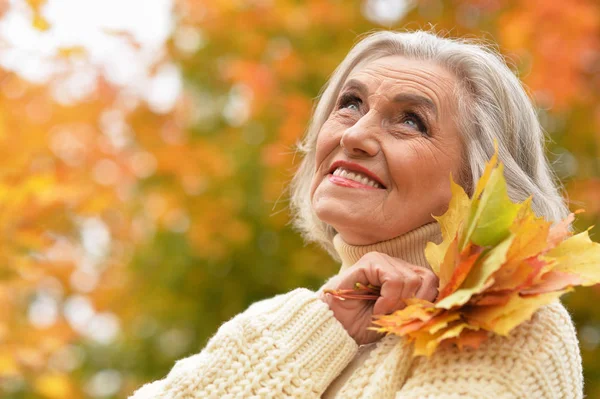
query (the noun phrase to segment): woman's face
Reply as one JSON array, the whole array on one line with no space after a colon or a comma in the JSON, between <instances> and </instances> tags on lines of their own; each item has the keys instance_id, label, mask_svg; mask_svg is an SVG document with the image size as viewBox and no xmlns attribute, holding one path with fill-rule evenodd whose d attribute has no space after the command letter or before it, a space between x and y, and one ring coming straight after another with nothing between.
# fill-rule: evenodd
<instances>
[{"instance_id":1,"label":"woman's face","mask_svg":"<svg viewBox=\"0 0 600 399\"><path fill-rule=\"evenodd\" d=\"M388 56L368 63L350 74L340 92L334 109L319 132L316 149L316 170L311 187L312 206L321 220L335 228L348 244L365 245L393 238L434 220L431 215L440 215L446 210L451 197L449 175L457 182L461 165L462 145L455 122L456 112L456 100L453 95L457 79L445 69L430 62L413 60L400 56ZM361 167L363 173L351 175L347 172L360 171ZM371 180L365 179L370 172Z\"/></svg>"}]
</instances>

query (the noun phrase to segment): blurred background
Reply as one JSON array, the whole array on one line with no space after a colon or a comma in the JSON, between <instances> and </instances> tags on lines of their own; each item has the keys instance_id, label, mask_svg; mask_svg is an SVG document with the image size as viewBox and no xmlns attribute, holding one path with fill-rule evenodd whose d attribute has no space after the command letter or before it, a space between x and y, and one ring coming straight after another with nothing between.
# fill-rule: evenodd
<instances>
[{"instance_id":1,"label":"blurred background","mask_svg":"<svg viewBox=\"0 0 600 399\"><path fill-rule=\"evenodd\" d=\"M596 0L307 0L0 0L0 398L124 398L143 383L164 377L178 359L199 352L217 327L253 302L301 286L316 289L339 268L318 246L305 244L289 226L288 199L285 189L300 161L292 148L307 126L313 102L329 76L361 34L377 29L433 28L447 36L464 36L494 41L528 88L549 137L548 154L573 209L585 208L575 223L578 231L600 221L600 3ZM587 398L600 398L600 288L593 287L569 293L563 300L575 319L583 357ZM598 242L599 226L590 235Z\"/></svg>"}]
</instances>

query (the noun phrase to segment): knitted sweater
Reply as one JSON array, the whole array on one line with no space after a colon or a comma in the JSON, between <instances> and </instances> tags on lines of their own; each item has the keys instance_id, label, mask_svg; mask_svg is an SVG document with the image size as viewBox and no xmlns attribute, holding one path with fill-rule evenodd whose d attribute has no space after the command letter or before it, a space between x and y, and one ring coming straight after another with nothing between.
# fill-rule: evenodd
<instances>
[{"instance_id":1,"label":"knitted sweater","mask_svg":"<svg viewBox=\"0 0 600 399\"><path fill-rule=\"evenodd\" d=\"M534 314L532 319L515 328L508 337L493 336L476 349L439 348L431 357L411 358L412 345L403 338L390 334L375 343L358 347L316 292L300 287L290 292L258 302L222 325L201 352L178 361L165 378L142 386L129 399L172 398L389 398L421 399L464 398L583 398L583 381L581 359L575 330L568 312L558 301L544 307ZM441 242L438 223L430 223L390 240L367 246L347 245L338 234L333 241L342 262L342 270L352 265L366 252L377 251L419 265L428 267L423 251L427 241Z\"/></svg>"}]
</instances>

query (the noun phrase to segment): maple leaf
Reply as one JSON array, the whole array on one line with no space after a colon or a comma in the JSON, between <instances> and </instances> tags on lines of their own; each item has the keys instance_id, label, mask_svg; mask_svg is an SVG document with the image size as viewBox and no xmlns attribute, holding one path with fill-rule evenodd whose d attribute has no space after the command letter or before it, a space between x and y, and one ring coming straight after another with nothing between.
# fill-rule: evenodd
<instances>
[{"instance_id":1,"label":"maple leaf","mask_svg":"<svg viewBox=\"0 0 600 399\"><path fill-rule=\"evenodd\" d=\"M443 240L441 244L437 245L431 242L427 243L427 249L425 253L428 261L432 268L440 277L445 282L447 279L443 272L440 276L440 268L448 251L449 247L452 243L468 213L470 204L469 199L463 188L454 182L450 174L450 181L452 197L447 212L439 217L434 216L440 226Z\"/></svg>"},{"instance_id":2,"label":"maple leaf","mask_svg":"<svg viewBox=\"0 0 600 399\"><path fill-rule=\"evenodd\" d=\"M509 228L512 224L519 211L521 204L515 204L511 202L508 196L506 183L504 177L502 164L496 165L497 159L497 148L496 152L492 159L487 165L483 177L478 182L474 197L471 203L471 209L469 217L468 230L466 235L462 237L460 249L467 244L469 240L478 245L484 246L495 245L501 241L510 233ZM480 192L482 193L480 199L478 195Z\"/></svg>"},{"instance_id":3,"label":"maple leaf","mask_svg":"<svg viewBox=\"0 0 600 399\"><path fill-rule=\"evenodd\" d=\"M506 258L506 254L511 245L514 240L513 234L489 251L483 260L472 267L469 273L464 280L463 284L454 292L435 304L438 307L448 309L465 304L474 294L478 294L488 287L487 283L491 275L502 266Z\"/></svg>"},{"instance_id":4,"label":"maple leaf","mask_svg":"<svg viewBox=\"0 0 600 399\"><path fill-rule=\"evenodd\" d=\"M451 179L452 198L446 213L436 219L440 225L443 240L440 244L428 243L424 252L440 282L440 291L435 303L414 298L406 300L407 307L390 315L375 315L372 329L382 333L391 333L405 337L414 344L413 356L431 356L439 346L453 345L461 349L468 347L477 348L492 334L506 336L517 326L530 319L537 310L554 301L577 286L587 286L600 283L600 244L591 241L587 231L573 236L569 228L574 219L574 213L554 224L535 214L531 206L532 196L520 203L510 201L502 164L498 160L498 148L495 144L495 151L477 184L473 197L469 199L464 190Z\"/></svg>"},{"instance_id":5,"label":"maple leaf","mask_svg":"<svg viewBox=\"0 0 600 399\"><path fill-rule=\"evenodd\" d=\"M469 245L459 254L458 263L451 271L451 267L446 267L442 270L447 270L447 273L451 274L446 284L442 284L442 280L440 280L440 286L443 287L440 291L437 299L441 300L447 297L451 294L455 292L457 288L461 286L471 271L475 263L479 258L483 248L473 245ZM457 243L456 238L453 243Z\"/></svg>"}]
</instances>

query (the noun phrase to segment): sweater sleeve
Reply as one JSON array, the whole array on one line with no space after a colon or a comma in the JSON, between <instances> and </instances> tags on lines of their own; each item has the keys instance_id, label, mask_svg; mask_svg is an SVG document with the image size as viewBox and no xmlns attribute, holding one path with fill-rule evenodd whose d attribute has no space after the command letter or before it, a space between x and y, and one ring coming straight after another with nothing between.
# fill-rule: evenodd
<instances>
[{"instance_id":1,"label":"sweater sleeve","mask_svg":"<svg viewBox=\"0 0 600 399\"><path fill-rule=\"evenodd\" d=\"M306 398L319 397L335 377L340 373L356 354L357 345L337 320L327 305L313 292L302 287L288 293L255 303L242 313L222 325L201 352L178 361L165 378L143 385L129 399L210 398L241 398L260 397L277 398L300 397Z\"/></svg>"},{"instance_id":2,"label":"sweater sleeve","mask_svg":"<svg viewBox=\"0 0 600 399\"><path fill-rule=\"evenodd\" d=\"M396 398L401 399L501 398L505 399L528 398L551 399L555 398L578 399L583 398L583 376L578 342L573 324L569 314L562 304L557 301L537 311L530 321L524 323L511 332L508 337L494 336L476 350L468 349L461 352L454 348L442 349L430 358L420 358L415 361L402 388L397 393Z\"/></svg>"}]
</instances>

